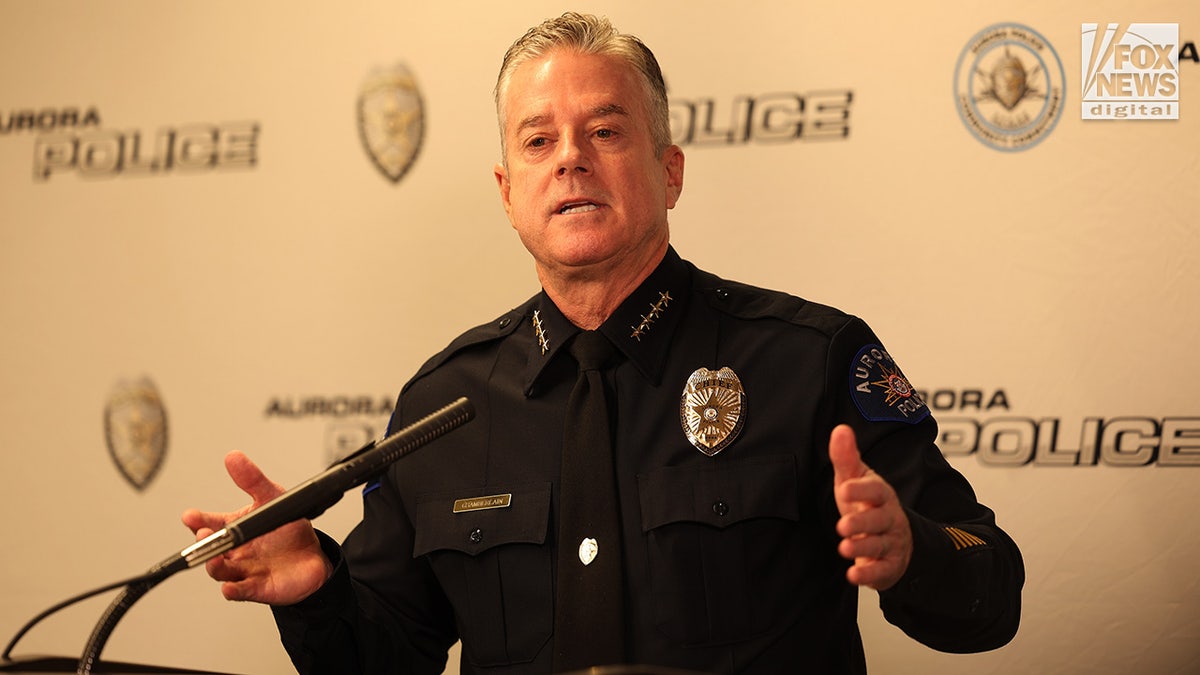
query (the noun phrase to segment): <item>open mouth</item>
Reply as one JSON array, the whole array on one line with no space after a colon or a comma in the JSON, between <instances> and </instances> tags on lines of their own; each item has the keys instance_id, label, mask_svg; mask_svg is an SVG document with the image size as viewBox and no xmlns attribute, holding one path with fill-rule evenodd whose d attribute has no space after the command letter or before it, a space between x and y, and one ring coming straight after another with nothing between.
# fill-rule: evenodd
<instances>
[{"instance_id":1,"label":"open mouth","mask_svg":"<svg viewBox=\"0 0 1200 675\"><path fill-rule=\"evenodd\" d=\"M597 210L599 207L591 202L584 201L580 202L573 202L565 204L558 210L558 214L565 215L581 213Z\"/></svg>"}]
</instances>

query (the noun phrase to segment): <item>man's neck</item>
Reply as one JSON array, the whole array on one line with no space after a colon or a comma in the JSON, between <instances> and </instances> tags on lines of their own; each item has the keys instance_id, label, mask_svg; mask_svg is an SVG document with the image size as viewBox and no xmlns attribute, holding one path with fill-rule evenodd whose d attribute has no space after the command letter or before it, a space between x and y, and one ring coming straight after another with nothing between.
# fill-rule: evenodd
<instances>
[{"instance_id":1,"label":"man's neck","mask_svg":"<svg viewBox=\"0 0 1200 675\"><path fill-rule=\"evenodd\" d=\"M668 244L665 240L658 250L645 258L620 267L576 271L566 274L556 274L539 266L537 272L544 290L566 318L578 327L587 330L594 330L604 323L630 294L657 268L666 254Z\"/></svg>"}]
</instances>

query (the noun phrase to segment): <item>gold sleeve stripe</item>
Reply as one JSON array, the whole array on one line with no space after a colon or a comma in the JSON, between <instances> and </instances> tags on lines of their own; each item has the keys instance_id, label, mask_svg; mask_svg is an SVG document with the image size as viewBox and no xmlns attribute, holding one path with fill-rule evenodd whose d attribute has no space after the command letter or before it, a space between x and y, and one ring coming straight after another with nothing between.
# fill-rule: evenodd
<instances>
[{"instance_id":1,"label":"gold sleeve stripe","mask_svg":"<svg viewBox=\"0 0 1200 675\"><path fill-rule=\"evenodd\" d=\"M950 538L953 541L956 551L974 547L987 545L986 541L970 533L955 527L946 527L942 529Z\"/></svg>"}]
</instances>

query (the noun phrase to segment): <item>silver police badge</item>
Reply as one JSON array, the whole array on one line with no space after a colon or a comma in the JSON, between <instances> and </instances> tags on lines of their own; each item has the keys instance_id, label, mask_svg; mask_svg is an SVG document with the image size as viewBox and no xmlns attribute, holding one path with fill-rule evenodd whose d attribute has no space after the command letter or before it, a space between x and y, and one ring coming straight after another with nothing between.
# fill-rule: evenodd
<instances>
[{"instance_id":1,"label":"silver police badge","mask_svg":"<svg viewBox=\"0 0 1200 675\"><path fill-rule=\"evenodd\" d=\"M361 86L357 105L360 136L368 154L378 169L393 182L399 182L413 163L422 144L424 127L423 103L414 77L405 65L397 64L390 68L373 70Z\"/></svg>"},{"instance_id":2,"label":"silver police badge","mask_svg":"<svg viewBox=\"0 0 1200 675\"><path fill-rule=\"evenodd\" d=\"M692 373L685 386L680 404L680 414L683 430L690 443L707 456L714 456L727 447L737 438L743 426L746 398L742 384L734 371L728 367L722 367L717 371L701 368Z\"/></svg>"},{"instance_id":3,"label":"silver police badge","mask_svg":"<svg viewBox=\"0 0 1200 675\"><path fill-rule=\"evenodd\" d=\"M153 479L163 464L167 447L167 426L165 409L160 396L152 382L145 377L133 382L122 381L116 385L107 402L104 414L105 433L109 454L123 477L137 490L143 490Z\"/></svg>"}]
</instances>

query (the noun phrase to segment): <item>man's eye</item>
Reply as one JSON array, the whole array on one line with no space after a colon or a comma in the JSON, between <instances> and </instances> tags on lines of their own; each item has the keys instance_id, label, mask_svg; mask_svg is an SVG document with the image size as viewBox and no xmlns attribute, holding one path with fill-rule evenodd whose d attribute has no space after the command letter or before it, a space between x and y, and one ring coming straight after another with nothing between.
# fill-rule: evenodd
<instances>
[{"instance_id":1,"label":"man's eye","mask_svg":"<svg viewBox=\"0 0 1200 675\"><path fill-rule=\"evenodd\" d=\"M596 133L597 137L604 139L611 138L614 134L613 130L607 129L599 129Z\"/></svg>"},{"instance_id":2,"label":"man's eye","mask_svg":"<svg viewBox=\"0 0 1200 675\"><path fill-rule=\"evenodd\" d=\"M528 144L529 147L536 148L544 147L547 142L546 138L538 137L537 138L531 139Z\"/></svg>"}]
</instances>

